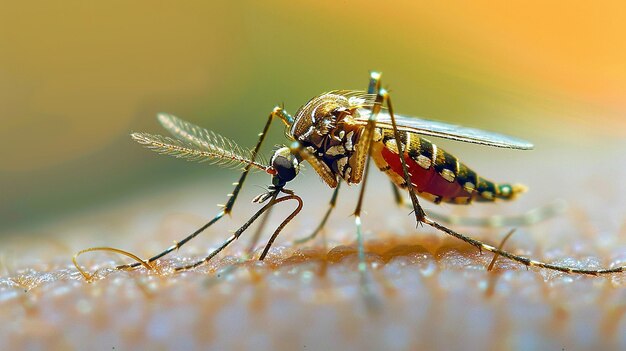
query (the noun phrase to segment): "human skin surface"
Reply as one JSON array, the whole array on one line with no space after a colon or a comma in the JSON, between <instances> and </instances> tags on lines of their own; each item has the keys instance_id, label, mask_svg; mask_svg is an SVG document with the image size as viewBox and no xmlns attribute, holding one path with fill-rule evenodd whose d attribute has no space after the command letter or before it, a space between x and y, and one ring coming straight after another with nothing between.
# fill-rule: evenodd
<instances>
[{"instance_id":1,"label":"human skin surface","mask_svg":"<svg viewBox=\"0 0 626 351\"><path fill-rule=\"evenodd\" d=\"M255 190L243 195L231 219L226 218L175 253L159 261L152 270L116 271L114 265L129 261L126 257L92 252L78 257L79 264L94 275L89 283L71 264L72 253L91 246L115 246L146 258L205 223L210 207L224 191L219 184L193 184L145 195L110 208L82 214L38 231L45 237L26 236L3 244L0 278L0 349L88 349L101 350L150 349L272 350L377 349L397 350L416 349L566 349L626 349L626 274L595 277L572 275L531 268L498 257L492 271L487 269L494 256L416 223L408 210L395 207L385 178L377 174L368 185L364 220L368 268L364 278L358 269L352 216L356 190L346 188L323 236L303 245L291 245L294 239L307 235L321 217L330 194L309 170L308 178L290 187L305 199L305 209L280 235L265 261L256 260L271 231L296 206L287 202L277 207L252 258L246 258L246 248L255 228L250 228L235 244L206 265L184 273L173 273L173 268L205 256L260 207L248 203ZM626 264L626 246L624 186L613 181L626 175L622 165L611 161L622 155L605 152L595 158L596 166L552 181L550 176L575 165L581 154L562 157L556 166L548 154L537 156L542 174L530 171L514 173L515 180L530 181L531 192L518 202L465 208L439 207L423 202L426 211L453 212L475 216L520 212L552 200L555 186L569 204L564 213L529 227L519 227L503 248L539 260L582 268L611 267ZM510 228L474 228L451 225L454 229L497 246ZM486 165L487 171L497 172L495 165ZM259 178L250 184L260 184L267 179ZM605 170L598 175L593 169Z\"/></svg>"}]
</instances>

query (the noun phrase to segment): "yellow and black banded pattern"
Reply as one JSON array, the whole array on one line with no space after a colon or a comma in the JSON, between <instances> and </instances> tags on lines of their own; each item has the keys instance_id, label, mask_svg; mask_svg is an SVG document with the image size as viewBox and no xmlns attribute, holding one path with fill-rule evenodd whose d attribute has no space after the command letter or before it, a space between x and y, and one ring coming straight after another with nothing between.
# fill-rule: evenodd
<instances>
[{"instance_id":1,"label":"yellow and black banded pattern","mask_svg":"<svg viewBox=\"0 0 626 351\"><path fill-rule=\"evenodd\" d=\"M401 131L399 135L412 183L416 191L423 197L436 203L443 202L458 204L468 204L474 201L490 202L499 199L511 199L526 189L520 185L498 184L480 177L477 173L462 163L454 156L414 133ZM404 179L395 139L392 130L376 128L371 153L377 166L389 176L399 187L406 188Z\"/></svg>"}]
</instances>

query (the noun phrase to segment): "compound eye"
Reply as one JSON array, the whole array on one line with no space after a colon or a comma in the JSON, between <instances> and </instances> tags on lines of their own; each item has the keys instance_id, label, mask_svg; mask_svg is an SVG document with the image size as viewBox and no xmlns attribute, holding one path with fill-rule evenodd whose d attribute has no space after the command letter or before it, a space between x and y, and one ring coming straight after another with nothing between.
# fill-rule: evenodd
<instances>
[{"instance_id":1,"label":"compound eye","mask_svg":"<svg viewBox=\"0 0 626 351\"><path fill-rule=\"evenodd\" d=\"M293 155L288 147L283 147L276 151L271 161L272 166L277 172L276 176L284 183L288 182L294 179L297 175L299 171L299 162L297 158Z\"/></svg>"}]
</instances>

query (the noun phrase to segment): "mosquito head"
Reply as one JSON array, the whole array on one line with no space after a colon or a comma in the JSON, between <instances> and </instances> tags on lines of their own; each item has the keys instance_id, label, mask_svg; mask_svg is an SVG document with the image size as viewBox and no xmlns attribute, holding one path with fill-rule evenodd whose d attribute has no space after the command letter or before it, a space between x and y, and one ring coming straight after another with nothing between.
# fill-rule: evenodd
<instances>
[{"instance_id":1,"label":"mosquito head","mask_svg":"<svg viewBox=\"0 0 626 351\"><path fill-rule=\"evenodd\" d=\"M275 151L275 152L271 159L272 179L272 186L279 188L285 187L286 183L294 179L299 172L301 160L295 155L291 151L290 147L282 147Z\"/></svg>"}]
</instances>

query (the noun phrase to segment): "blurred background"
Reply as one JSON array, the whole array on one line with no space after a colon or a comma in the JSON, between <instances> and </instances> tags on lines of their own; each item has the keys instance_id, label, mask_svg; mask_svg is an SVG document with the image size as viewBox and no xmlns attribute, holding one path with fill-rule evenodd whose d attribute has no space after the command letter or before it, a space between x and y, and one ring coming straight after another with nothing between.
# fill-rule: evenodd
<instances>
[{"instance_id":1,"label":"blurred background","mask_svg":"<svg viewBox=\"0 0 626 351\"><path fill-rule=\"evenodd\" d=\"M223 197L237 173L158 156L134 144L128 136L131 131L162 133L154 115L163 110L232 138L245 146L253 146L269 111L282 102L291 113L313 96L332 89L365 89L369 70L380 70L399 113L427 117L511 134L536 142L537 150L530 153L511 153L455 144L450 151L471 157L500 178L521 178L510 171L541 175L557 188L560 179L577 170L542 175L534 167L540 157L545 164L558 163L563 152L571 155L623 145L626 134L626 3L617 1L599 4L584 2L437 2L325 1L188 1L184 2L120 1L4 2L0 15L0 232L0 236L29 233L31 228L62 222L65 218L162 189L173 189L191 182L218 183L221 191L206 196ZM276 125L267 149L282 141L282 127ZM593 167L592 160L582 159L572 167ZM215 209L208 203L208 216Z\"/></svg>"}]
</instances>

